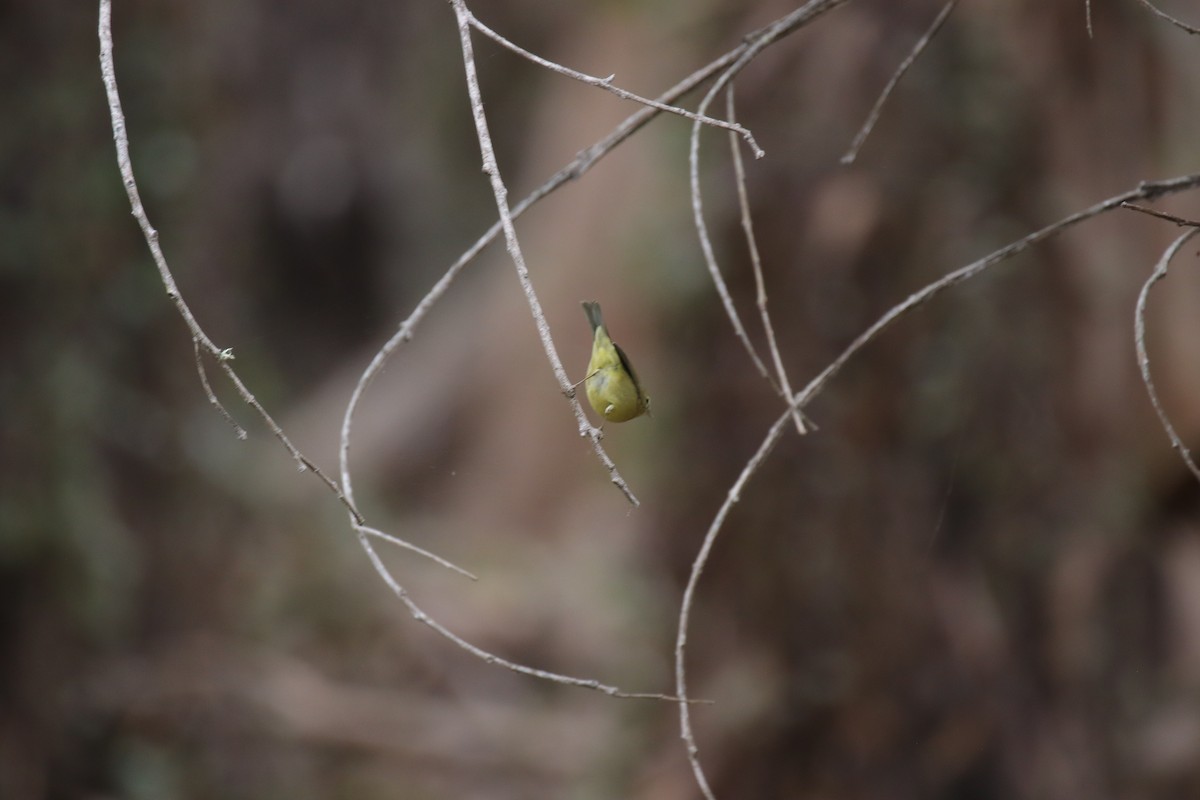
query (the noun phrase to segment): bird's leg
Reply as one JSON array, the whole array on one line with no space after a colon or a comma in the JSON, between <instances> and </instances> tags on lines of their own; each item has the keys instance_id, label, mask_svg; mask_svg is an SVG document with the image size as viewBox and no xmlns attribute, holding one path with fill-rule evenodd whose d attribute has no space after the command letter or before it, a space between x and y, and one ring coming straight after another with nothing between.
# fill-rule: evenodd
<instances>
[{"instance_id":1,"label":"bird's leg","mask_svg":"<svg viewBox=\"0 0 1200 800\"><path fill-rule=\"evenodd\" d=\"M562 393L570 398L574 396L575 389L597 374L600 370L594 370L584 378L569 387L569 388Z\"/></svg>"}]
</instances>

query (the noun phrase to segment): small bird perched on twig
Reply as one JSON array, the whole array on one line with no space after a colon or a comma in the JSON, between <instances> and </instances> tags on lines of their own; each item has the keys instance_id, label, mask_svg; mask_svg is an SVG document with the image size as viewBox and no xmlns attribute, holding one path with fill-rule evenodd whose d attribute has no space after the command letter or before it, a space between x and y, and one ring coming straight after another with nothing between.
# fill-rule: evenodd
<instances>
[{"instance_id":1,"label":"small bird perched on twig","mask_svg":"<svg viewBox=\"0 0 1200 800\"><path fill-rule=\"evenodd\" d=\"M584 381L588 400L593 409L607 421L624 422L650 412L650 399L643 391L627 356L610 337L604 324L599 304L595 302L583 302L582 306L593 331L592 353Z\"/></svg>"}]
</instances>

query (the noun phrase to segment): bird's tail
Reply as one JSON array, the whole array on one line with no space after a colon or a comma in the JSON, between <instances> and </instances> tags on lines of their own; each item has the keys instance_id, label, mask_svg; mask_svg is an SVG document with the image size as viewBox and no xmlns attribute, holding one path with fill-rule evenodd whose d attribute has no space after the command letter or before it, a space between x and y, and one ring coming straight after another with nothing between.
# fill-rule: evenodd
<instances>
[{"instance_id":1,"label":"bird's tail","mask_svg":"<svg viewBox=\"0 0 1200 800\"><path fill-rule=\"evenodd\" d=\"M583 309L594 333L598 328L603 327L603 321L599 304L596 302L586 301L582 303Z\"/></svg>"}]
</instances>

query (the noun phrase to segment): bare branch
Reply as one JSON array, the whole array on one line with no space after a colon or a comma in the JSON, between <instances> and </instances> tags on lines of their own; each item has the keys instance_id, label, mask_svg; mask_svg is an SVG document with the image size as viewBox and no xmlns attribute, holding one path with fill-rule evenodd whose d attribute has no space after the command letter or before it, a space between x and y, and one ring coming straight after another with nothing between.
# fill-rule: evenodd
<instances>
[{"instance_id":1,"label":"bare branch","mask_svg":"<svg viewBox=\"0 0 1200 800\"><path fill-rule=\"evenodd\" d=\"M856 352L876 337L901 316L928 301L946 289L972 278L995 264L1008 259L1035 244L1079 223L1119 207L1126 202L1136 200L1148 200L1200 186L1200 173L1156 182L1144 182L1135 189L1104 201L1033 233L928 285L891 309L862 334L797 396L794 402L802 408L823 389L826 384Z\"/></svg>"},{"instance_id":2,"label":"bare branch","mask_svg":"<svg viewBox=\"0 0 1200 800\"><path fill-rule=\"evenodd\" d=\"M782 390L774 381L748 337L717 264L703 214L702 195L699 178L699 147L700 125L693 122L689 155L689 168L694 222L707 267L735 332L757 369L777 393L783 396ZM777 39L776 31L792 30L843 4L847 0L810 0L793 13L766 29L758 37L747 39L748 46L727 69L723 71L698 106L697 113L703 114L718 93L722 90L764 49ZM685 743L688 759L698 786L708 800L715 800L699 760L699 751L691 725L689 705L680 702L680 734ZM680 634L676 646L676 693L681 697L687 697L686 674L684 655L686 640L685 622L690 610L690 594L694 589L689 580L689 590L685 591L684 606L681 612ZM793 410L803 410L799 404L791 403L783 418L791 418ZM694 564L702 564L707 558L707 547L703 547Z\"/></svg>"},{"instance_id":3,"label":"bare branch","mask_svg":"<svg viewBox=\"0 0 1200 800\"><path fill-rule=\"evenodd\" d=\"M1086 28L1089 39L1094 38L1093 32L1091 0L1085 0L1085 10Z\"/></svg>"},{"instance_id":4,"label":"bare branch","mask_svg":"<svg viewBox=\"0 0 1200 800\"><path fill-rule=\"evenodd\" d=\"M814 398L854 355L900 317L924 304L943 291L978 275L987 269L1064 230L1134 200L1148 200L1200 186L1200 173L1156 182L1144 182L1134 189L1078 212L1012 243L933 282L889 310L857 338L794 398L793 408L802 408ZM782 413L771 426L759 447L734 483L710 525L692 566L680 611L675 651L676 693L681 697L687 697L685 661L688 625L697 585L712 548L729 512L738 501L744 488L777 443L791 418L790 410ZM682 736L687 744L689 760L706 798L712 798L698 760L694 736L690 724L690 712L686 706L681 706L680 715Z\"/></svg>"},{"instance_id":5,"label":"bare branch","mask_svg":"<svg viewBox=\"0 0 1200 800\"><path fill-rule=\"evenodd\" d=\"M1144 383L1155 411L1174 448L1178 452L1191 473L1200 481L1200 470L1170 421L1160 401L1150 374L1150 364L1145 343L1145 308L1150 290L1159 281L1166 277L1169 263L1188 239L1200 232L1200 228L1194 228L1178 237L1163 254L1150 277L1143 286L1138 298L1135 310L1134 331L1138 362Z\"/></svg>"},{"instance_id":6,"label":"bare branch","mask_svg":"<svg viewBox=\"0 0 1200 800\"><path fill-rule=\"evenodd\" d=\"M1195 227L1200 227L1200 222L1190 220L1162 212L1129 202L1121 203L1122 207L1165 220L1173 222L1178 226Z\"/></svg>"},{"instance_id":7,"label":"bare branch","mask_svg":"<svg viewBox=\"0 0 1200 800\"><path fill-rule=\"evenodd\" d=\"M472 573L433 553L404 540L374 528L364 525L355 525L355 530L376 537L427 558L450 570L476 581L478 577Z\"/></svg>"},{"instance_id":8,"label":"bare branch","mask_svg":"<svg viewBox=\"0 0 1200 800\"><path fill-rule=\"evenodd\" d=\"M784 367L767 306L768 299L762 270L761 259L755 236L746 186L746 176L737 138L731 133L730 137L731 151L742 224L755 278L757 291L757 304L781 390L788 399L792 396L792 390ZM731 83L727 92L727 118L735 120L734 87ZM801 411L797 408L793 417L798 434L803 435L807 433Z\"/></svg>"},{"instance_id":9,"label":"bare branch","mask_svg":"<svg viewBox=\"0 0 1200 800\"><path fill-rule=\"evenodd\" d=\"M119 169L131 207L133 215L141 228L167 294L184 320L194 341L215 357L221 352L201 328L178 290L160 245L158 232L151 225L140 198L140 194L132 169L126 125L116 80L111 29L111 0L100 0L99 38L102 79L105 87L110 113Z\"/></svg>"},{"instance_id":10,"label":"bare branch","mask_svg":"<svg viewBox=\"0 0 1200 800\"><path fill-rule=\"evenodd\" d=\"M347 509L361 541L365 543L367 534L375 535L424 555L451 569L471 575L447 561L418 547L365 526L365 521L354 505L351 497L294 446L271 416L244 384L230 364L233 358L230 350L217 348L202 330L180 295L158 242L158 236L150 224L140 198L132 170L125 122L116 83L111 28L111 0L101 0L99 29L102 73L110 107L119 166L134 215L141 226L167 292L187 324L192 336L196 363L201 382L210 401L235 427L241 439L245 437L245 431L235 423L217 399L208 381L202 360L202 348L214 356L244 402L254 409L303 470L310 471L328 487ZM383 566L367 542L365 546L377 569ZM397 589L387 574L385 579ZM596 687L606 689L615 687Z\"/></svg>"},{"instance_id":11,"label":"bare branch","mask_svg":"<svg viewBox=\"0 0 1200 800\"><path fill-rule=\"evenodd\" d=\"M853 164L859 151L872 131L888 98L901 79L942 26L959 0L949 0L936 17L930 27L918 41L910 53L899 66L876 101L866 121L854 139L848 151L840 160L843 165ZM1089 4L1088 23L1089 36L1091 31Z\"/></svg>"},{"instance_id":12,"label":"bare branch","mask_svg":"<svg viewBox=\"0 0 1200 800\"><path fill-rule=\"evenodd\" d=\"M655 109L687 118L711 126L730 130L744 138L755 154L757 159L765 155L749 130L740 125L693 113L678 107L643 97L614 85L614 75L603 78L594 77L571 69L543 58L522 48L504 37L487 26L468 10L470 24L482 33L510 50L540 66L589 85L605 89L622 98L634 101Z\"/></svg>"},{"instance_id":13,"label":"bare branch","mask_svg":"<svg viewBox=\"0 0 1200 800\"><path fill-rule=\"evenodd\" d=\"M1155 14L1161 18L1190 34L1195 35L1200 35L1200 28L1193 27L1162 11L1154 5L1148 0L1139 0L1139 2Z\"/></svg>"},{"instance_id":14,"label":"bare branch","mask_svg":"<svg viewBox=\"0 0 1200 800\"><path fill-rule=\"evenodd\" d=\"M195 348L202 348L215 357L234 385L243 401L256 410L277 438L304 470L309 470L329 487L359 524L364 520L337 484L297 449L243 383L229 364L233 359L231 351L217 347L199 325L178 289L160 246L158 232L152 227L142 203L132 168L126 124L116 82L111 25L111 0L99 0L99 29L101 70L110 112L119 168L133 214L140 226L159 272L164 288L188 327ZM211 401L216 398L207 384L206 391ZM201 368L202 383L208 383Z\"/></svg>"}]
</instances>

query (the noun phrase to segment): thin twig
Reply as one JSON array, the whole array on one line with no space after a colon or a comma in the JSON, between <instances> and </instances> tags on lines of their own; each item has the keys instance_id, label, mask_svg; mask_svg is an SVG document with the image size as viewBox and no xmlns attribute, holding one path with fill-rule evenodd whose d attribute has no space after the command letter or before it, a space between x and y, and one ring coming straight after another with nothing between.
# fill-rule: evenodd
<instances>
[{"instance_id":1,"label":"thin twig","mask_svg":"<svg viewBox=\"0 0 1200 800\"><path fill-rule=\"evenodd\" d=\"M605 89L624 99L631 100L653 108L712 126L729 130L745 139L758 159L765 155L749 130L738 124L696 114L675 106L646 98L621 88L613 84L616 75L600 78L576 71L552 61L543 58L518 46L480 21L473 13L468 10L470 24L479 31L503 46L540 66L589 85Z\"/></svg>"},{"instance_id":2,"label":"thin twig","mask_svg":"<svg viewBox=\"0 0 1200 800\"><path fill-rule=\"evenodd\" d=\"M801 409L813 399L856 353L902 316L929 301L943 291L976 276L987 269L1068 228L1134 200L1149 200L1200 186L1200 173L1156 182L1144 182L1134 189L1069 216L1006 246L933 282L890 309L856 339L794 398L793 407ZM688 624L697 586L714 543L732 506L737 503L744 488L777 443L791 418L790 410L782 413L771 426L759 447L731 488L708 529L691 569L680 612L675 651L676 693L681 697L687 697L685 662ZM687 744L689 760L706 797L712 797L699 766L694 736L690 726L690 715L686 707L681 707L681 734Z\"/></svg>"},{"instance_id":3,"label":"thin twig","mask_svg":"<svg viewBox=\"0 0 1200 800\"><path fill-rule=\"evenodd\" d=\"M209 401L215 408L234 429L238 439L245 440L248 436L246 431L232 416L216 396L209 382L206 369L203 362L203 354L198 341L193 339L194 358L199 378Z\"/></svg>"},{"instance_id":4,"label":"thin twig","mask_svg":"<svg viewBox=\"0 0 1200 800\"><path fill-rule=\"evenodd\" d=\"M409 542L374 528L364 525L354 525L355 530L381 539L405 549L409 550L435 562L444 567L467 577L474 581L478 581L478 577L474 574L431 552Z\"/></svg>"},{"instance_id":5,"label":"thin twig","mask_svg":"<svg viewBox=\"0 0 1200 800\"><path fill-rule=\"evenodd\" d=\"M737 137L730 133L731 152L742 224L756 282L757 304L781 389L788 399L792 396L792 391L777 343L775 333L767 307L768 300L759 252L754 231L746 185L746 177ZM727 116L732 122L736 117L734 94L734 85L730 84L727 93ZM798 434L803 435L807 433L801 411L797 409L793 417Z\"/></svg>"},{"instance_id":6,"label":"thin twig","mask_svg":"<svg viewBox=\"0 0 1200 800\"><path fill-rule=\"evenodd\" d=\"M1162 11L1154 5L1148 0L1139 0L1139 2L1161 18L1178 27L1188 33L1194 35L1200 35L1200 28L1194 27L1181 21L1174 17Z\"/></svg>"},{"instance_id":7,"label":"thin twig","mask_svg":"<svg viewBox=\"0 0 1200 800\"><path fill-rule=\"evenodd\" d=\"M1091 0L1085 0L1085 9L1086 29L1089 39L1094 38L1093 32Z\"/></svg>"},{"instance_id":8,"label":"thin twig","mask_svg":"<svg viewBox=\"0 0 1200 800\"><path fill-rule=\"evenodd\" d=\"M141 200L130 157L127 129L116 81L111 26L111 0L99 0L99 29L101 70L109 107L119 169L134 216L142 230L168 296L173 302L188 328L195 347L203 349L216 358L236 388L241 399L257 411L277 438L302 468L310 471L331 489L358 523L364 521L358 511L342 492L339 486L296 448L244 384L229 364L233 359L232 351L217 347L199 325L178 289L159 243L159 234L152 226Z\"/></svg>"},{"instance_id":9,"label":"thin twig","mask_svg":"<svg viewBox=\"0 0 1200 800\"><path fill-rule=\"evenodd\" d=\"M1133 203L1126 202L1121 204L1122 207L1128 209L1136 211L1155 217L1172 222L1179 226L1192 227L1200 227L1200 222L1190 220L1172 215Z\"/></svg>"},{"instance_id":10,"label":"thin twig","mask_svg":"<svg viewBox=\"0 0 1200 800\"><path fill-rule=\"evenodd\" d=\"M1179 236L1164 252L1153 273L1144 284L1139 295L1135 309L1134 332L1139 368L1153 407L1174 449L1179 453L1187 467L1196 479L1200 481L1200 471L1187 448L1171 423L1160 401L1150 373L1150 365L1145 342L1145 309L1150 289L1159 281L1166 277L1170 262L1186 241L1200 232L1200 228L1195 228Z\"/></svg>"},{"instance_id":11,"label":"thin twig","mask_svg":"<svg viewBox=\"0 0 1200 800\"><path fill-rule=\"evenodd\" d=\"M949 0L936 17L930 27L917 42L912 50L896 70L875 103L864 124L855 137L849 149L839 161L844 165L848 165L854 162L860 150L876 124L885 103L901 79L940 29L956 5L959 0ZM1089 5L1088 27L1090 36L1090 7Z\"/></svg>"}]
</instances>

